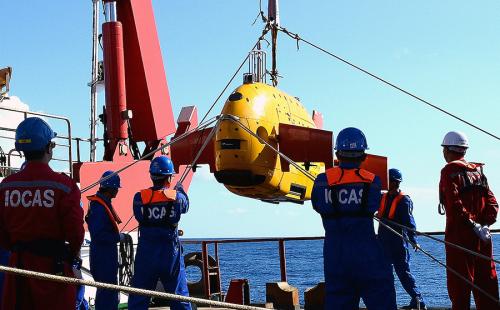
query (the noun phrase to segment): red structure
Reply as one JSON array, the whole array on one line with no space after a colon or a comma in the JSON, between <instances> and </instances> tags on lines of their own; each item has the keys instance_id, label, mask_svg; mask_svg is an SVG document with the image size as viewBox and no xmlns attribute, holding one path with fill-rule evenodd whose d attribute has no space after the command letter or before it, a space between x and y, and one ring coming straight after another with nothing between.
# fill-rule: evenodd
<instances>
[{"instance_id":1,"label":"red structure","mask_svg":"<svg viewBox=\"0 0 500 310\"><path fill-rule=\"evenodd\" d=\"M155 22L151 0L129 0L111 1L105 0L106 21L102 26L105 81L105 108L102 119L105 126L104 141L104 156L102 162L87 162L75 164L75 177L80 183L81 188L85 188L99 179L105 170L117 170L150 153L166 142L165 138L176 131L163 62ZM148 157L120 173L122 188L114 202L122 219L126 222L132 215L132 200L135 192L151 185L148 171L151 157L162 154L169 155L169 150L167 148ZM181 115L179 120L184 130L197 126L196 108L192 107L188 117ZM193 176L191 171L182 183L187 191ZM94 194L98 187L97 186L83 194L87 196ZM128 225L127 229L135 228L136 224L133 219ZM182 172L185 166L177 166L178 171ZM139 141L144 144L143 150L139 149ZM88 204L84 202L85 210Z\"/></svg>"}]
</instances>

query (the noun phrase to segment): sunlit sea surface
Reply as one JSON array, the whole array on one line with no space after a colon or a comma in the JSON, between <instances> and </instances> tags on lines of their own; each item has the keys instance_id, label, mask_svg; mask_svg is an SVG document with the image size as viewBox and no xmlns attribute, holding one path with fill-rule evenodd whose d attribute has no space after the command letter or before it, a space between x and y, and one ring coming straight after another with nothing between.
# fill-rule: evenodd
<instances>
[{"instance_id":1,"label":"sunlit sea surface","mask_svg":"<svg viewBox=\"0 0 500 310\"><path fill-rule=\"evenodd\" d=\"M250 286L250 297L252 302L265 302L265 283L280 281L279 251L277 242L265 242L261 243L219 244L219 255L223 290L227 291L230 280L244 278L249 280ZM323 240L313 240L311 241L286 241L286 250L288 283L298 288L301 304L303 304L303 294L306 289L315 285L320 281L324 281L322 248ZM423 254L418 252L411 255L411 270L423 295L428 306L443 307L451 305L447 294L445 269ZM444 244L419 236L419 242L423 249L429 252L440 261L445 262ZM410 299L402 287L395 274L395 281L398 305L402 306L408 304ZM188 270L188 280L197 281L200 277L199 269L191 266ZM494 255L496 259L500 258L498 251L500 243L500 235L493 235ZM200 245L184 244L184 254L201 250ZM213 256L213 247L208 249ZM438 236L441 240L444 236Z\"/></svg>"}]
</instances>

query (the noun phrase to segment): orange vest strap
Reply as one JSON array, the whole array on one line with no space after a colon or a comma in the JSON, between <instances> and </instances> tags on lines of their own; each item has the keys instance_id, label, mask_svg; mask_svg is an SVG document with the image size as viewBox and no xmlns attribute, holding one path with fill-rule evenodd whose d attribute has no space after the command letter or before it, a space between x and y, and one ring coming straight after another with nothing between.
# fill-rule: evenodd
<instances>
[{"instance_id":1,"label":"orange vest strap","mask_svg":"<svg viewBox=\"0 0 500 310\"><path fill-rule=\"evenodd\" d=\"M387 218L391 220L394 219L395 213L398 205L405 195L403 192L399 192L399 193L393 200L391 204ZM378 213L378 217L380 218L384 217L386 208L387 200L387 193L384 193L382 197Z\"/></svg>"},{"instance_id":2,"label":"orange vest strap","mask_svg":"<svg viewBox=\"0 0 500 310\"><path fill-rule=\"evenodd\" d=\"M176 190L169 189L157 190L148 189L144 189L140 191L142 203L144 204L148 204L166 202L175 201L176 199L176 194L177 194Z\"/></svg>"},{"instance_id":3,"label":"orange vest strap","mask_svg":"<svg viewBox=\"0 0 500 310\"><path fill-rule=\"evenodd\" d=\"M376 175L364 169L346 169L338 167L334 167L326 170L326 175L329 186L344 184L357 183L372 183Z\"/></svg>"},{"instance_id":4,"label":"orange vest strap","mask_svg":"<svg viewBox=\"0 0 500 310\"><path fill-rule=\"evenodd\" d=\"M123 223L122 222L115 210L114 210L112 206L107 203L101 198L96 195L91 195L93 196L87 196L87 198L90 202L94 201L97 202L103 206L113 226L116 231L116 232L120 232L117 224ZM89 203L89 207L90 209L90 205Z\"/></svg>"}]
</instances>

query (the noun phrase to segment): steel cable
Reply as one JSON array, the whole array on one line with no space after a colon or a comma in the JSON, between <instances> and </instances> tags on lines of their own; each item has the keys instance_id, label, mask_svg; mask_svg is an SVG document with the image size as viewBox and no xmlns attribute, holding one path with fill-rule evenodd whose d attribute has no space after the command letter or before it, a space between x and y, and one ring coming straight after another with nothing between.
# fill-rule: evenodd
<instances>
[{"instance_id":1,"label":"steel cable","mask_svg":"<svg viewBox=\"0 0 500 310\"><path fill-rule=\"evenodd\" d=\"M398 236L402 239L406 241L419 250L424 254L443 267L454 274L454 275L463 280L472 287L478 291L482 293L489 298L499 305L500 305L500 301L478 286L455 270L445 264L428 252L423 249L415 243L412 242L406 237L396 231L391 227L383 222L380 218L374 217L375 221L376 220L382 225Z\"/></svg>"},{"instance_id":2,"label":"steel cable","mask_svg":"<svg viewBox=\"0 0 500 310\"><path fill-rule=\"evenodd\" d=\"M484 133L492 137L497 140L500 140L500 137L470 122L420 97L398 86L375 74L370 72L362 67L358 66L347 60L307 40L300 37L297 33L293 33L282 27L277 28L288 36L298 41L297 42L297 47L299 40L311 46L356 69L401 92L449 116L466 124L471 127Z\"/></svg>"},{"instance_id":3,"label":"steel cable","mask_svg":"<svg viewBox=\"0 0 500 310\"><path fill-rule=\"evenodd\" d=\"M421 235L444 244L455 248L463 251L470 254L486 260L494 262L500 265L500 261L482 254L466 248L451 242L437 238L423 232L418 231L415 229L406 226L386 218L381 219L375 216L374 217L374 218L380 221L388 222L392 225L395 225L401 228L403 228L411 231L416 233L417 235Z\"/></svg>"},{"instance_id":4,"label":"steel cable","mask_svg":"<svg viewBox=\"0 0 500 310\"><path fill-rule=\"evenodd\" d=\"M89 190L102 182L103 182L127 169L136 164L145 158L149 157L155 153L177 142L185 138L190 134L195 131L203 129L215 122L215 117L213 120L211 119L204 124L198 126L191 130L189 130L175 138L163 145L153 150L147 154L136 160L128 164L105 177L102 178L81 190L82 194L83 193Z\"/></svg>"}]
</instances>

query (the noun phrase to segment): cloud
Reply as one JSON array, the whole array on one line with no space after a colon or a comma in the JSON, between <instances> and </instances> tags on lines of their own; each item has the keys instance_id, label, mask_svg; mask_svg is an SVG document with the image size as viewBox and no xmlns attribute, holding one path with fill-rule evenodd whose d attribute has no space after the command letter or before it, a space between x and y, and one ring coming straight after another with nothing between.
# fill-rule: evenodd
<instances>
[{"instance_id":1,"label":"cloud","mask_svg":"<svg viewBox=\"0 0 500 310\"><path fill-rule=\"evenodd\" d=\"M6 154L14 148L14 140L15 134L14 130L16 129L18 124L24 119L24 114L22 113L4 110L0 110L0 127L7 128L13 130L0 130L0 146ZM18 97L14 96L6 98L0 102L0 108L6 108L13 109L21 111L29 111L29 106L21 101ZM21 165L21 159L16 156L11 156L11 166L17 167Z\"/></svg>"}]
</instances>

